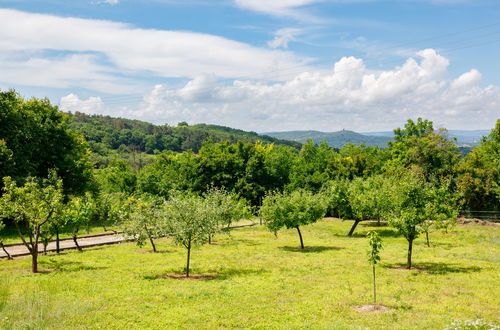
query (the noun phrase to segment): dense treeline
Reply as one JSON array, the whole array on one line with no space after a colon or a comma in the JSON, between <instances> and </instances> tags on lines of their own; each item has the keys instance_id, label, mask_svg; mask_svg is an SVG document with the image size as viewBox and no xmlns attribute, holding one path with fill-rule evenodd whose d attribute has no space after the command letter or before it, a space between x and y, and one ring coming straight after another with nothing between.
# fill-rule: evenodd
<instances>
[{"instance_id":1,"label":"dense treeline","mask_svg":"<svg viewBox=\"0 0 500 330\"><path fill-rule=\"evenodd\" d=\"M69 115L71 128L84 136L89 143L91 150L103 156L109 154L111 150L118 150L124 152L144 152L150 154L161 152L166 150L178 152L190 150L194 152L198 152L204 141L210 140L214 142L228 141L234 143L238 141L249 142L263 141L263 142L289 146L298 149L301 144L297 142L282 140L265 135L261 136L254 132L248 132L223 126L200 124L190 126L184 122L179 123L177 127L165 125L155 125L141 121L98 115L89 115L78 112Z\"/></svg>"},{"instance_id":2,"label":"dense treeline","mask_svg":"<svg viewBox=\"0 0 500 330\"><path fill-rule=\"evenodd\" d=\"M403 128L395 129L395 139L384 149L362 145L348 144L339 150L322 143L307 142L298 149L293 145L274 143L250 133L235 134L236 130L207 125L186 126L183 122L179 127L157 126L137 121L79 114L69 115L60 112L46 100L24 100L12 91L0 93L0 173L4 186L0 200L0 216L13 223L32 254L36 271L37 242L47 243L63 229L70 232L76 244L79 233L91 222L98 222L104 226L120 224L139 242L150 240L154 250L154 238L170 235L188 250L188 268L191 244L207 242L221 225L232 222L248 212L246 205L251 205L255 215L262 208L270 230L277 231L283 227L297 229L303 247L303 240L299 226L314 222L326 214L355 221L349 234L353 234L358 222L370 219L386 220L408 240L408 267L411 267L412 243L422 233L428 234L435 228L447 229L453 225L459 209L498 211L500 204L500 119L489 136L467 156L462 157L456 145L447 138L446 130L434 130L433 123L427 120L408 121ZM126 148L136 146L135 156L142 157L144 152L154 152L141 166L120 157L109 157L109 150ZM91 148L109 161L99 162L90 156ZM176 204L189 205L186 211ZM77 129L82 135L78 135L70 126Z\"/></svg>"}]
</instances>

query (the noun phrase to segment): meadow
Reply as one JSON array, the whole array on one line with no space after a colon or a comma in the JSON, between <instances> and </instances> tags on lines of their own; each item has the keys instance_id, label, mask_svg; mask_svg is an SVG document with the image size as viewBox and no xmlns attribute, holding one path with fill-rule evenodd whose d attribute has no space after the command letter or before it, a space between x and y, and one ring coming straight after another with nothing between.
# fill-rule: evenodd
<instances>
[{"instance_id":1,"label":"meadow","mask_svg":"<svg viewBox=\"0 0 500 330\"><path fill-rule=\"evenodd\" d=\"M300 251L296 230L282 230L276 237L263 226L257 226L235 229L228 235L220 234L215 237L214 244L197 247L192 254L192 272L196 275L190 280L175 278L175 274L182 273L186 256L185 249L174 245L167 239L158 240L159 253L150 253L148 244L140 249L134 242L40 257L41 274L30 274L30 259L0 260L0 329L170 328L230 328L399 329L442 329L455 321L481 319L500 326L500 246L500 226L458 225L452 233L431 233L431 248L426 247L424 237L418 237L414 247L414 270L405 269L407 242L391 227L378 227L372 222L361 222L353 237L345 237L353 222L327 218L316 223L302 228L306 250ZM390 308L387 312L360 312L354 307L372 303L372 273L366 257L368 245L365 235L368 230L378 230L383 240L382 261L377 267L378 302Z\"/></svg>"}]
</instances>

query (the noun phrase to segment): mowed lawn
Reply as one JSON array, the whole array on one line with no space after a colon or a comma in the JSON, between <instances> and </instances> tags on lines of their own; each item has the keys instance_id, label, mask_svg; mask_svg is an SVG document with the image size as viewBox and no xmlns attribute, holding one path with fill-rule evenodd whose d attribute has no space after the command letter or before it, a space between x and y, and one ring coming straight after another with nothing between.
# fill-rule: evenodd
<instances>
[{"instance_id":1,"label":"mowed lawn","mask_svg":"<svg viewBox=\"0 0 500 330\"><path fill-rule=\"evenodd\" d=\"M197 274L212 275L214 279L182 280L162 276L182 271L185 264L185 249L172 245L168 239L159 240L160 253L151 253L148 246L141 248L129 243L41 257L39 266L45 273L29 274L30 258L23 258L12 261L0 260L0 328L10 329L41 328L59 329L116 328L284 328L344 329L363 328L380 329L442 329L454 321L482 319L499 325L500 312L500 227L472 225L458 226L453 233L431 233L431 248L426 248L423 236L418 239L414 248L414 265L419 268L411 271L399 268L406 261L406 241L389 227L369 227L370 223L361 223L354 238L345 236L352 222L325 219L315 224L301 228L307 251L298 251L299 241L295 230L281 231L276 237L261 225L233 230L230 235L217 235L215 244L195 248L192 257L192 271ZM364 234L371 229L378 230L383 237L382 263L377 267L379 302L392 308L386 313L358 312L354 306L372 303L372 274L366 258L368 244Z\"/></svg>"}]
</instances>

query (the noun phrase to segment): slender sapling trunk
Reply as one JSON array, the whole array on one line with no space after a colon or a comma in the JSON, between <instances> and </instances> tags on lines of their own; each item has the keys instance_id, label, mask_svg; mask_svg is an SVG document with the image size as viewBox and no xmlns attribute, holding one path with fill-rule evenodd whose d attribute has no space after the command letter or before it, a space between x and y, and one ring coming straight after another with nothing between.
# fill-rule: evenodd
<instances>
[{"instance_id":1,"label":"slender sapling trunk","mask_svg":"<svg viewBox=\"0 0 500 330\"><path fill-rule=\"evenodd\" d=\"M376 304L376 277L375 268L375 264L372 265L373 275L373 284L374 300L374 304Z\"/></svg>"},{"instance_id":2,"label":"slender sapling trunk","mask_svg":"<svg viewBox=\"0 0 500 330\"><path fill-rule=\"evenodd\" d=\"M187 246L187 258L186 273L186 277L189 277L190 263L190 257L191 245L191 241L190 241Z\"/></svg>"},{"instance_id":3,"label":"slender sapling trunk","mask_svg":"<svg viewBox=\"0 0 500 330\"><path fill-rule=\"evenodd\" d=\"M429 235L428 231L424 232L426 233L426 237L427 247L430 247Z\"/></svg>"}]
</instances>

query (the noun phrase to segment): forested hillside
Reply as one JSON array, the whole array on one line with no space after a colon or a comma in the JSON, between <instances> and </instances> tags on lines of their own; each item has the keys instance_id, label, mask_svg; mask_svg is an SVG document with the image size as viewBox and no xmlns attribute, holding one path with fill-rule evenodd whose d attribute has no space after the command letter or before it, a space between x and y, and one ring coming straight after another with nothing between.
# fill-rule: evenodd
<instances>
[{"instance_id":1,"label":"forested hillside","mask_svg":"<svg viewBox=\"0 0 500 330\"><path fill-rule=\"evenodd\" d=\"M299 149L302 143L284 140L265 135L259 135L254 132L249 132L222 126L202 124L190 126L186 123L181 123L176 127L165 125L156 125L142 121L98 115L90 115L77 112L69 115L71 128L82 134L89 143L92 151L102 155L112 150L153 153L167 150L179 152L189 150L198 152L203 142L209 140L216 142L228 141L234 143L238 141L247 142L254 142L261 141L265 143L273 143L279 145L284 145Z\"/></svg>"}]
</instances>

